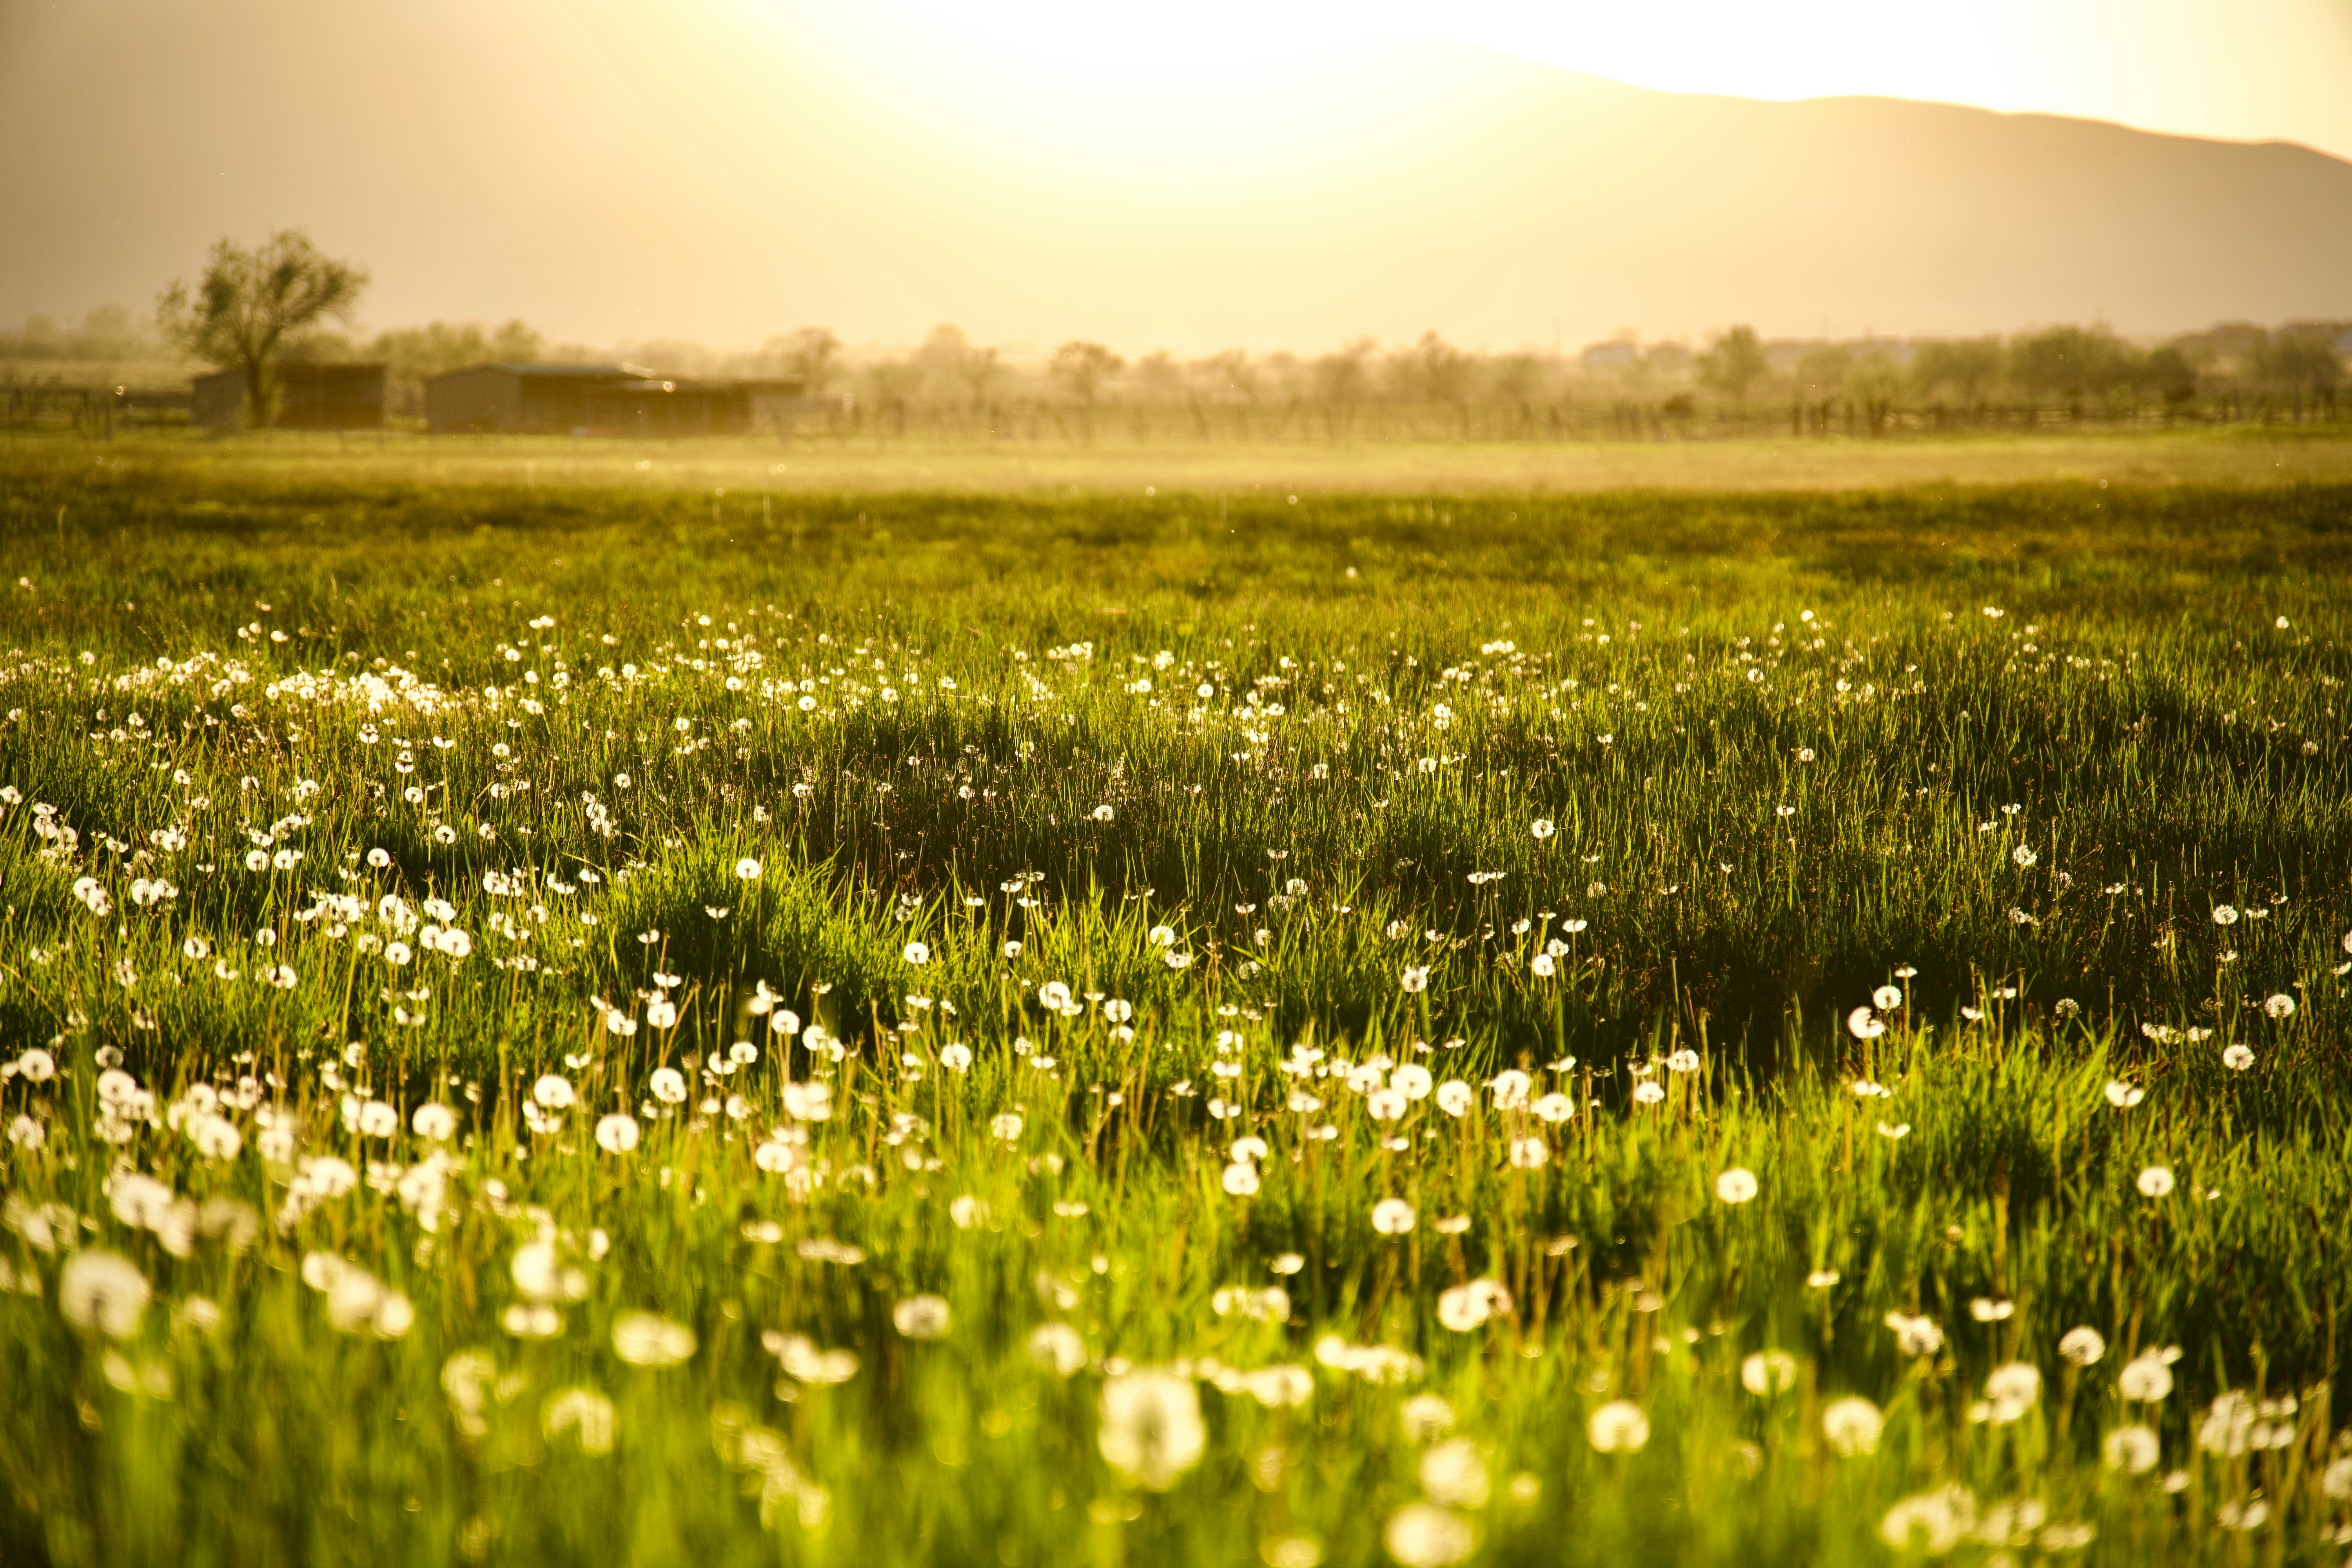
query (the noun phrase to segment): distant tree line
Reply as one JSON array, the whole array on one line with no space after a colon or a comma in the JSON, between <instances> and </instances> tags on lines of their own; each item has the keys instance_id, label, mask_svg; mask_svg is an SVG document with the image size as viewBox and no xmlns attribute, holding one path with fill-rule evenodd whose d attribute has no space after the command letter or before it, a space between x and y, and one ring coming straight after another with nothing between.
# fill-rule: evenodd
<instances>
[{"instance_id":1,"label":"distant tree line","mask_svg":"<svg viewBox=\"0 0 2352 1568\"><path fill-rule=\"evenodd\" d=\"M1722 425L1790 416L1800 426L1880 428L1894 417L2059 408L2073 417L2115 416L2152 407L2171 417L2217 406L2336 416L2352 321L2221 325L2158 344L2132 343L2102 326L2053 326L2013 336L1924 340L1765 341L1751 326L1730 327L1699 352L1677 342L1641 343L1631 332L1572 353L1463 349L1432 331L1397 346L1363 337L1316 356L1228 350L1188 360L1160 350L1130 361L1103 343L1075 338L1039 356L974 342L956 325L939 325L911 353L854 353L829 330L814 326L770 338L755 351L725 353L686 342L646 342L603 350L553 345L519 319L494 328L442 322L356 336L347 329L367 272L322 254L300 231L280 231L250 249L223 238L194 287L175 282L161 295L152 335L121 306L93 311L73 331L37 317L0 338L0 360L115 362L173 355L240 372L247 385L248 416L259 420L272 403L274 367L293 361L384 363L394 416L420 414L425 378L482 361L637 362L669 374L793 377L832 424L886 430L926 423L996 428L1013 410L1090 436L1099 417L1158 413L1171 428L1255 434L1353 431L1359 411L1423 409L1403 427L1443 432L1449 409L1457 430L1565 431L1603 419L1635 427L1711 417Z\"/></svg>"}]
</instances>

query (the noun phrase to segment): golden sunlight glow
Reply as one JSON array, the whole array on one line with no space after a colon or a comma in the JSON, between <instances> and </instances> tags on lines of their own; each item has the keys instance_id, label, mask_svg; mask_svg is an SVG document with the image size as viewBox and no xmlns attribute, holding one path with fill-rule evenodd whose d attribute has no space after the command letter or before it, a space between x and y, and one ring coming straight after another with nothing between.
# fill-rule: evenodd
<instances>
[{"instance_id":1,"label":"golden sunlight glow","mask_svg":"<svg viewBox=\"0 0 2352 1568\"><path fill-rule=\"evenodd\" d=\"M1668 0L1636 5L1580 0L1218 0L1108 5L1082 0L873 0L852 14L810 14L777 0L736 0L799 26L921 41L957 64L950 73L971 91L996 82L1057 83L1060 93L1147 93L1154 81L1240 79L1251 69L1376 43L1427 38L1477 45L1547 64L1663 89L1786 100L1845 95L1899 97L2121 121L2145 128L2242 140L2287 139L2352 155L2352 8L2336 0L2242 0L2224 7L2196 0L1954 0L1949 5L1885 4L1884 0L1796 0L1769 6L1748 0Z\"/></svg>"}]
</instances>

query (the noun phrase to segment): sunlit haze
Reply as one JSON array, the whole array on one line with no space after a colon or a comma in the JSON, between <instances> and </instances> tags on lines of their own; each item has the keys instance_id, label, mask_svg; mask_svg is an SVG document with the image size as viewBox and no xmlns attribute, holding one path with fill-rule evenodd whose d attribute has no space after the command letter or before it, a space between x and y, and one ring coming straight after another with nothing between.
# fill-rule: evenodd
<instances>
[{"instance_id":1,"label":"sunlit haze","mask_svg":"<svg viewBox=\"0 0 2352 1568\"><path fill-rule=\"evenodd\" d=\"M146 0L0 10L0 321L148 301L218 237L294 225L372 268L366 322L524 318L562 341L747 342L816 322L859 344L907 344L941 320L1013 347L1092 335L1129 350L1318 349L1362 333L1391 341L1433 328L1478 344L1570 344L1621 330L1696 338L1735 320L1785 332L2010 331L2036 321L2105 319L2126 332L2352 311L2340 260L2352 226L2352 12L2330 0L2032 4L1603 6L1465 4L1097 5L893 0L858 5L709 0L645 9L603 0L364 8L234 0L201 11Z\"/></svg>"}]
</instances>

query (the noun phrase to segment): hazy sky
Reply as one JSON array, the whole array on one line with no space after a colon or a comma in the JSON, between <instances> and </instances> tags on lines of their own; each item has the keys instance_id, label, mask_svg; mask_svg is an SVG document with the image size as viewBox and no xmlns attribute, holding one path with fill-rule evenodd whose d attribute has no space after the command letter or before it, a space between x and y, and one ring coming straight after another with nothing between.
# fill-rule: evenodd
<instances>
[{"instance_id":1,"label":"hazy sky","mask_svg":"<svg viewBox=\"0 0 2352 1568\"><path fill-rule=\"evenodd\" d=\"M1007 344L1096 335L1125 350L1319 349L1360 331L1393 341L1431 326L1472 343L1574 343L1622 328L1692 336L1737 320L1773 331L1980 331L2105 314L2126 331L2185 329L2221 314L2352 314L2352 267L2316 274L2336 230L2294 227L2298 212L2352 222L2351 170L2315 159L2187 165L2150 141L1967 116L1753 110L1610 86L1785 100L1864 93L2088 117L2200 137L2288 140L2352 158L2352 0L1989 0L1927 5L1859 0L1535 5L1499 0L1188 0L1183 4L983 0L0 0L0 321L122 302L143 310L166 280L194 275L211 239L294 225L373 269L367 324L522 317L559 338L598 343L672 336L737 345L818 321L856 342L910 343L939 320ZM2127 203L2069 230L2071 192ZM2207 194L2166 215L2172 182Z\"/></svg>"},{"instance_id":2,"label":"hazy sky","mask_svg":"<svg viewBox=\"0 0 2352 1568\"><path fill-rule=\"evenodd\" d=\"M1658 89L1783 100L1841 95L1889 96L2116 121L2141 128L2239 140L2288 139L2352 158L2352 0L1182 0L1107 5L1089 0L873 0L854 8L814 13L772 0L727 0L749 12L846 38L909 19L949 37L982 79L1024 63L1150 78L1308 55L1364 40L1428 37L1472 43L1556 66Z\"/></svg>"}]
</instances>

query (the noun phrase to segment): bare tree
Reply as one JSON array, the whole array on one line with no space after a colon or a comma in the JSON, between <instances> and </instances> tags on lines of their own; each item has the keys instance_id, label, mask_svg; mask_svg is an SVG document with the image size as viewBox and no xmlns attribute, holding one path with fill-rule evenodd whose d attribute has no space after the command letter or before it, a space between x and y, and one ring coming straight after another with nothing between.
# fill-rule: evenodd
<instances>
[{"instance_id":1,"label":"bare tree","mask_svg":"<svg viewBox=\"0 0 2352 1568\"><path fill-rule=\"evenodd\" d=\"M2004 349L2000 338L1988 336L1975 339L1937 341L1920 344L1912 360L1909 374L1921 394L1931 396L1947 385L1955 388L1964 404L1972 404L2000 378Z\"/></svg>"},{"instance_id":2,"label":"bare tree","mask_svg":"<svg viewBox=\"0 0 2352 1568\"><path fill-rule=\"evenodd\" d=\"M827 329L810 327L794 333L783 346L783 357L789 373L803 381L803 395L811 399L822 398L826 387L839 372L840 342Z\"/></svg>"},{"instance_id":3,"label":"bare tree","mask_svg":"<svg viewBox=\"0 0 2352 1568\"><path fill-rule=\"evenodd\" d=\"M163 337L194 359L243 373L246 416L252 427L267 427L274 416L278 388L277 363L287 337L328 319L348 320L369 275L363 268L325 257L301 230L279 230L250 250L224 237L212 248L204 275L194 293L176 280L158 298L157 321Z\"/></svg>"},{"instance_id":4,"label":"bare tree","mask_svg":"<svg viewBox=\"0 0 2352 1568\"><path fill-rule=\"evenodd\" d=\"M976 410L985 406L988 387L1000 373L999 350L992 346L972 346L966 349L956 365L957 374L970 390L972 407Z\"/></svg>"},{"instance_id":5,"label":"bare tree","mask_svg":"<svg viewBox=\"0 0 2352 1568\"><path fill-rule=\"evenodd\" d=\"M1426 331L1416 343L1394 355L1390 363L1391 374L1399 389L1409 400L1459 404L1466 394L1471 364L1470 355L1444 342L1434 330Z\"/></svg>"},{"instance_id":6,"label":"bare tree","mask_svg":"<svg viewBox=\"0 0 2352 1568\"><path fill-rule=\"evenodd\" d=\"M1240 393L1250 403L1255 404L1258 398L1258 379L1255 368L1251 365L1246 351L1236 348L1221 352L1201 362L1201 367L1213 384L1223 383L1223 388Z\"/></svg>"},{"instance_id":7,"label":"bare tree","mask_svg":"<svg viewBox=\"0 0 2352 1568\"><path fill-rule=\"evenodd\" d=\"M1101 343L1074 339L1051 352L1048 358L1051 374L1069 385L1084 405L1087 433L1091 436L1091 416L1101 381L1125 365L1123 360Z\"/></svg>"},{"instance_id":8,"label":"bare tree","mask_svg":"<svg viewBox=\"0 0 2352 1568\"><path fill-rule=\"evenodd\" d=\"M1697 362L1697 375L1702 384L1729 395L1743 410L1748 387L1766 374L1769 367L1754 328L1740 324L1725 332Z\"/></svg>"},{"instance_id":9,"label":"bare tree","mask_svg":"<svg viewBox=\"0 0 2352 1568\"><path fill-rule=\"evenodd\" d=\"M1349 406L1364 395L1369 385L1368 362L1379 348L1374 339L1361 337L1317 360L1314 365L1314 385L1317 396L1328 405Z\"/></svg>"}]
</instances>

